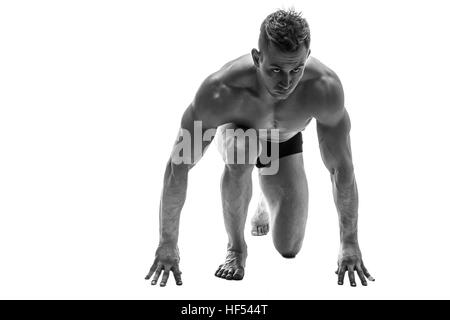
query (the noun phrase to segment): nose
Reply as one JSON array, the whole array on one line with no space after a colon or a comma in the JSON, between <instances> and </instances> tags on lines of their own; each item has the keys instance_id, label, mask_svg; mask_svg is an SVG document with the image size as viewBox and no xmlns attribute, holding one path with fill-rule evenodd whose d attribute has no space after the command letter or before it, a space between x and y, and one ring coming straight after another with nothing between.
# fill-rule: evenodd
<instances>
[{"instance_id":1,"label":"nose","mask_svg":"<svg viewBox=\"0 0 450 320\"><path fill-rule=\"evenodd\" d=\"M285 74L282 79L283 80L279 83L279 87L284 90L285 90L289 89L292 83L292 78L288 75L290 74Z\"/></svg>"}]
</instances>

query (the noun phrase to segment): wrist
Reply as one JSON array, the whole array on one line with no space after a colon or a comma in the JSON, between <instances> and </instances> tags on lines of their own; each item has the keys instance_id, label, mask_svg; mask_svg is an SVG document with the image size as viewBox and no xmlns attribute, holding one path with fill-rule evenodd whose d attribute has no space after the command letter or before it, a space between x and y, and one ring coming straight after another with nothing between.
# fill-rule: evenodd
<instances>
[{"instance_id":1,"label":"wrist","mask_svg":"<svg viewBox=\"0 0 450 320\"><path fill-rule=\"evenodd\" d=\"M159 247L173 247L173 248L177 247L178 237L177 236L174 232L161 232L160 236Z\"/></svg>"},{"instance_id":2,"label":"wrist","mask_svg":"<svg viewBox=\"0 0 450 320\"><path fill-rule=\"evenodd\" d=\"M345 248L349 247L350 248L355 247L359 247L359 243L358 242L357 237L349 237L347 238L341 238L341 243L340 241L341 248Z\"/></svg>"},{"instance_id":3,"label":"wrist","mask_svg":"<svg viewBox=\"0 0 450 320\"><path fill-rule=\"evenodd\" d=\"M351 256L355 255L360 256L361 254L360 247L359 249L359 245L356 241L356 243L341 243L339 255L340 257Z\"/></svg>"},{"instance_id":4,"label":"wrist","mask_svg":"<svg viewBox=\"0 0 450 320\"><path fill-rule=\"evenodd\" d=\"M175 228L171 227L170 228L166 227L162 227L161 231L160 232L159 242L159 246L170 246L175 247L177 246L178 238L178 232Z\"/></svg>"},{"instance_id":5,"label":"wrist","mask_svg":"<svg viewBox=\"0 0 450 320\"><path fill-rule=\"evenodd\" d=\"M350 231L340 233L340 237L341 245L346 245L351 246L358 245L358 240L356 227L355 230L350 232Z\"/></svg>"},{"instance_id":6,"label":"wrist","mask_svg":"<svg viewBox=\"0 0 450 320\"><path fill-rule=\"evenodd\" d=\"M157 250L167 250L178 251L178 247L176 243L168 242L160 242L158 245Z\"/></svg>"},{"instance_id":7,"label":"wrist","mask_svg":"<svg viewBox=\"0 0 450 320\"><path fill-rule=\"evenodd\" d=\"M160 239L158 247L176 248L177 248L177 241L174 239Z\"/></svg>"}]
</instances>

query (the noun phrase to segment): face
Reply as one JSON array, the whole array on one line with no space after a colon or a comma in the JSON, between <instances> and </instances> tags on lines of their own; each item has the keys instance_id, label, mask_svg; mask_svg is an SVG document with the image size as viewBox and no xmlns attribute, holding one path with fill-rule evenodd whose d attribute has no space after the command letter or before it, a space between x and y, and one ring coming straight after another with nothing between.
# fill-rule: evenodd
<instances>
[{"instance_id":1,"label":"face","mask_svg":"<svg viewBox=\"0 0 450 320\"><path fill-rule=\"evenodd\" d=\"M284 53L270 44L260 52L255 49L253 49L252 53L255 65L257 67L260 78L264 86L274 98L282 100L287 98L294 90L302 78L305 68L306 63L310 53L309 49L302 47L296 52L290 53Z\"/></svg>"}]
</instances>

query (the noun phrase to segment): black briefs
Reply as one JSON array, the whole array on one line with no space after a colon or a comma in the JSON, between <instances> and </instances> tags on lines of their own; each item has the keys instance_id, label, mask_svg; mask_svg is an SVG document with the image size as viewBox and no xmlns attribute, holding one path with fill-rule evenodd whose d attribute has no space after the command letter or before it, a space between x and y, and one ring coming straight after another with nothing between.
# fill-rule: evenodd
<instances>
[{"instance_id":1,"label":"black briefs","mask_svg":"<svg viewBox=\"0 0 450 320\"><path fill-rule=\"evenodd\" d=\"M302 153L303 149L302 148L302 133L298 132L297 134L288 140L280 143L278 143L279 147L279 159L294 154L298 153ZM260 157L258 157L256 165L257 169L258 168L270 167L270 162L266 164L260 163ZM267 144L267 156L270 157L271 155L271 142L267 140L266 146ZM265 141L260 140L262 144Z\"/></svg>"}]
</instances>

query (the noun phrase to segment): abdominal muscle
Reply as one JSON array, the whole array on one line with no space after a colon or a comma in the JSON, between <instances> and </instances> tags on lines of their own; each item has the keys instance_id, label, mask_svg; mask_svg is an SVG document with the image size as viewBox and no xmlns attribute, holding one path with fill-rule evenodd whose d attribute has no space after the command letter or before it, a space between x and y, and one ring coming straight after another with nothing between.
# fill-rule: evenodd
<instances>
[{"instance_id":1,"label":"abdominal muscle","mask_svg":"<svg viewBox=\"0 0 450 320\"><path fill-rule=\"evenodd\" d=\"M259 132L259 139L266 141L269 141L279 143L284 142L290 139L296 135L299 131L289 131L281 129L260 129ZM271 133L275 133L276 134L271 134Z\"/></svg>"},{"instance_id":2,"label":"abdominal muscle","mask_svg":"<svg viewBox=\"0 0 450 320\"><path fill-rule=\"evenodd\" d=\"M260 140L278 143L284 142L290 139L295 136L299 132L303 130L289 130L282 128L262 128L256 129L250 128L246 126L242 126L237 125L237 128L241 127L244 131L249 130L256 130L256 135ZM224 129L228 127L232 123L228 123L218 127L218 132L221 132L221 136L225 134Z\"/></svg>"}]
</instances>

